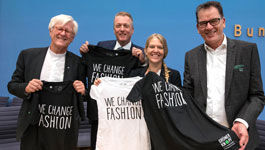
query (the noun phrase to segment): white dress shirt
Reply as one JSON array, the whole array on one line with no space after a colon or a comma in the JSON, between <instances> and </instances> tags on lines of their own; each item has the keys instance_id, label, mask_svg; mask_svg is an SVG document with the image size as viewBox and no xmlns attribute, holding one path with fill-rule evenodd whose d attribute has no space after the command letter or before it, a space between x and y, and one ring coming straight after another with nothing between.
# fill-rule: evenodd
<instances>
[{"instance_id":1,"label":"white dress shirt","mask_svg":"<svg viewBox=\"0 0 265 150\"><path fill-rule=\"evenodd\" d=\"M62 54L57 54L52 51L51 51L50 47L49 47L47 52L45 58L42 68L40 78L40 80L51 82L62 82L64 77L65 59L65 57L66 53Z\"/></svg>"},{"instance_id":2,"label":"white dress shirt","mask_svg":"<svg viewBox=\"0 0 265 150\"><path fill-rule=\"evenodd\" d=\"M207 67L207 103L206 112L212 119L221 124L224 126L229 127L229 125L227 119L225 107L225 77L226 69L227 47L227 39L225 35L224 34L224 39L221 45L217 48L215 50L208 46L209 45L204 44L207 55L207 59L206 63ZM238 121L242 123L248 128L248 123L244 120L240 118L238 118L234 121Z\"/></svg>"},{"instance_id":3,"label":"white dress shirt","mask_svg":"<svg viewBox=\"0 0 265 150\"><path fill-rule=\"evenodd\" d=\"M216 49L215 50L211 48L205 44L205 49L207 53L207 59L206 63L207 67L207 102L206 113L213 119L217 122L227 127L229 127L229 125L227 119L225 108L225 79L226 65L227 45L227 40L228 39L224 38L223 43Z\"/></svg>"},{"instance_id":4,"label":"white dress shirt","mask_svg":"<svg viewBox=\"0 0 265 150\"><path fill-rule=\"evenodd\" d=\"M125 50L130 50L131 48L132 42L131 41L127 44L125 46L121 46L117 40L116 39L116 44L114 48L114 50L116 50L120 48L127 49Z\"/></svg>"}]
</instances>

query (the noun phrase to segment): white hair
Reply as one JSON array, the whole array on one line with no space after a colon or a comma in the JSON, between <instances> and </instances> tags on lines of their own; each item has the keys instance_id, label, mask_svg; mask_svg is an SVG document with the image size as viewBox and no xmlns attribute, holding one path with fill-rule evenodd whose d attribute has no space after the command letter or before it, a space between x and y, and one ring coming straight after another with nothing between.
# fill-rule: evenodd
<instances>
[{"instance_id":1,"label":"white hair","mask_svg":"<svg viewBox=\"0 0 265 150\"><path fill-rule=\"evenodd\" d=\"M55 16L51 18L48 28L50 31L54 26L54 25L58 23L62 23L62 25L64 25L69 22L72 22L74 25L73 29L75 36L78 30L78 23L74 20L72 16L67 15L63 14L61 14L56 16Z\"/></svg>"}]
</instances>

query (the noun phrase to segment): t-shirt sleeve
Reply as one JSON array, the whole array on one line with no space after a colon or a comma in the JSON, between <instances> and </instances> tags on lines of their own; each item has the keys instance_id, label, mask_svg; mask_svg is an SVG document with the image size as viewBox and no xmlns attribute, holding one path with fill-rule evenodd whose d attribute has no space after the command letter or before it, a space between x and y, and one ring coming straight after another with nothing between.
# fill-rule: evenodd
<instances>
[{"instance_id":1,"label":"t-shirt sleeve","mask_svg":"<svg viewBox=\"0 0 265 150\"><path fill-rule=\"evenodd\" d=\"M136 102L142 100L142 94L141 90L142 91L141 89L143 88L143 84L144 80L142 79L137 82L136 83L133 87L129 94L128 93L127 100L129 100L131 102Z\"/></svg>"},{"instance_id":2,"label":"t-shirt sleeve","mask_svg":"<svg viewBox=\"0 0 265 150\"><path fill-rule=\"evenodd\" d=\"M99 88L98 90L99 87L95 85L92 85L90 91L90 97L93 99L97 100L99 97Z\"/></svg>"}]
</instances>

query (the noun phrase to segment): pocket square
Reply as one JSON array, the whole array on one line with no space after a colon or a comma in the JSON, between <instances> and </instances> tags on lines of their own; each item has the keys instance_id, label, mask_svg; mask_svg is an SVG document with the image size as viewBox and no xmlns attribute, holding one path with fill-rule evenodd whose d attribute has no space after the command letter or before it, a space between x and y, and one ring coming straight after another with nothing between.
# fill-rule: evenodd
<instances>
[{"instance_id":1,"label":"pocket square","mask_svg":"<svg viewBox=\"0 0 265 150\"><path fill-rule=\"evenodd\" d=\"M239 70L241 72L245 71L244 70L245 65L241 65L243 64L239 65L235 65L234 68L235 70Z\"/></svg>"}]
</instances>

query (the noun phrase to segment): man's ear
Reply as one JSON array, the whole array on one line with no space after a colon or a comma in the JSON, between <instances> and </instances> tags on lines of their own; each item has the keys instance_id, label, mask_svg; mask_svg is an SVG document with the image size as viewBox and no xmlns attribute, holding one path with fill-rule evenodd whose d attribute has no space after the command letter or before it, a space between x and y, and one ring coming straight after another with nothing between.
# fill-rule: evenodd
<instances>
[{"instance_id":1,"label":"man's ear","mask_svg":"<svg viewBox=\"0 0 265 150\"><path fill-rule=\"evenodd\" d=\"M200 35L199 29L198 22L196 25L197 31Z\"/></svg>"},{"instance_id":2,"label":"man's ear","mask_svg":"<svg viewBox=\"0 0 265 150\"><path fill-rule=\"evenodd\" d=\"M223 16L222 20L223 18L223 28L227 27L226 26L225 22L226 20Z\"/></svg>"}]
</instances>

